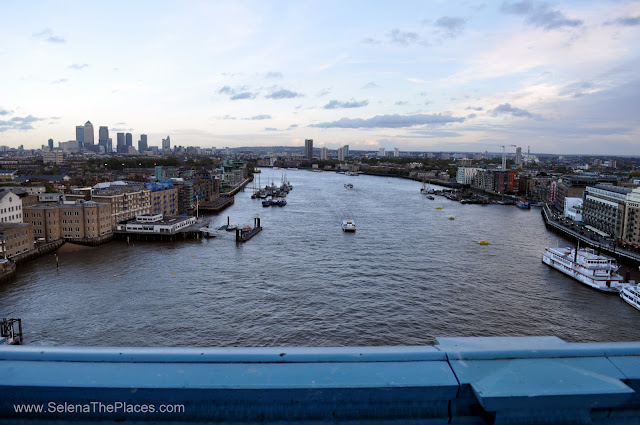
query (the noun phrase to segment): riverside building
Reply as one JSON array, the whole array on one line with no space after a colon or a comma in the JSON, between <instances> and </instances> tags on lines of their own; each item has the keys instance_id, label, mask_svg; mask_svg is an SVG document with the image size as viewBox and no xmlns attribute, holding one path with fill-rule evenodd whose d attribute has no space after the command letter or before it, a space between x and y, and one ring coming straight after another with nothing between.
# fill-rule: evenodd
<instances>
[{"instance_id":1,"label":"riverside building","mask_svg":"<svg viewBox=\"0 0 640 425\"><path fill-rule=\"evenodd\" d=\"M90 201L82 202L57 204L53 203L41 204L25 207L24 214L24 222L33 225L33 237L38 238L43 238L48 242L60 239L76 240L81 241L97 238L112 233L111 218L111 208L110 204Z\"/></svg>"}]
</instances>

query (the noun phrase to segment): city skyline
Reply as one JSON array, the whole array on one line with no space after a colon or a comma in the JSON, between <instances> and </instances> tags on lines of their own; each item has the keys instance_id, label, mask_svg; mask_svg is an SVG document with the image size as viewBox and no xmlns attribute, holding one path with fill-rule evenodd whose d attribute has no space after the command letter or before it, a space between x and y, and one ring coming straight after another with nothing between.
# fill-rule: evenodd
<instances>
[{"instance_id":1,"label":"city skyline","mask_svg":"<svg viewBox=\"0 0 640 425\"><path fill-rule=\"evenodd\" d=\"M353 150L450 151L498 151L501 144L531 147L531 151L561 154L628 155L638 154L640 95L639 58L640 1L579 1L549 2L526 0L497 2L403 2L396 4L355 2L343 3L245 2L187 3L158 2L60 3L40 1L27 4L11 3L0 6L7 22L0 30L4 43L0 50L3 66L0 72L0 145L40 148L51 138L57 143L75 139L74 128L88 121L113 133L147 134L149 146L158 146L169 134L176 145L209 147L270 146L304 146L305 139L313 139L315 148L337 149L348 144Z\"/></svg>"}]
</instances>

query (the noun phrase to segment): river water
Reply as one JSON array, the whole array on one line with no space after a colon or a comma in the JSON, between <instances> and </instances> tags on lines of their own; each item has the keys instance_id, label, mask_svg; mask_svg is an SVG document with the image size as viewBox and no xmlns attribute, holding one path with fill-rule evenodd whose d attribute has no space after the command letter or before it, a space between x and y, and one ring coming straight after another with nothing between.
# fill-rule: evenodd
<instances>
[{"instance_id":1,"label":"river water","mask_svg":"<svg viewBox=\"0 0 640 425\"><path fill-rule=\"evenodd\" d=\"M483 336L554 335L571 342L640 340L639 313L615 295L600 294L541 263L541 252L545 246L565 246L570 243L545 229L539 209L522 210L513 206L487 205L464 205L439 197L431 201L420 193L421 183L402 179L368 176L351 177L336 173L265 169L259 176L262 186L273 181L279 185L284 173L293 186L285 207L262 208L260 201L250 199L251 185L236 196L235 204L211 220L216 228L228 222L249 226L258 215L265 230L246 243L237 246L231 231L213 239L161 243L141 242L112 242L100 247L60 253L58 271L53 253L20 266L15 281L0 286L0 312L2 316L22 318L26 345L142 346L294 346L411 345L434 344L436 336ZM342 233L341 220L355 219L357 233ZM640 277L635 267L624 267L637 281ZM491 245L479 245L477 240L488 240ZM344 183L353 183L354 189L345 188Z\"/></svg>"}]
</instances>

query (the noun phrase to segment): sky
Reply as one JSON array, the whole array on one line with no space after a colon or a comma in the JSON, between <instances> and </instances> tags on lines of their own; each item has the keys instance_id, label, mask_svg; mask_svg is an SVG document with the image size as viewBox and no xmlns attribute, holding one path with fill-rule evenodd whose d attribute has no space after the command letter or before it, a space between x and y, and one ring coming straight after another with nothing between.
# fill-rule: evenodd
<instances>
[{"instance_id":1,"label":"sky","mask_svg":"<svg viewBox=\"0 0 640 425\"><path fill-rule=\"evenodd\" d=\"M75 139L75 127L91 120L97 136L98 126L108 126L114 142L118 131L133 133L134 147L141 133L148 134L149 145L157 145L169 134L173 145L211 147L271 146L275 145L304 146L304 139L314 139L314 147L336 148L348 144L352 150L469 151L515 151L514 144L535 153L614 155L640 155L640 1L405 1L114 1L52 1L0 2L0 146L39 148L51 137L56 143Z\"/></svg>"}]
</instances>

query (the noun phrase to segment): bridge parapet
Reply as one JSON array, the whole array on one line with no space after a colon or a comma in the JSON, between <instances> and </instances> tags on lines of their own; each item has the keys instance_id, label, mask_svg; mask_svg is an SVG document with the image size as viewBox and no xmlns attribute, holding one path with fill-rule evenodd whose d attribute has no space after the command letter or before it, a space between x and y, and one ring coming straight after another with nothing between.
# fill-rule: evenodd
<instances>
[{"instance_id":1,"label":"bridge parapet","mask_svg":"<svg viewBox=\"0 0 640 425\"><path fill-rule=\"evenodd\" d=\"M439 338L436 346L387 347L185 348L133 348L0 346L0 417L23 423L42 420L85 422L106 421L249 423L253 422L330 423L340 422L377 423L388 421L428 423L633 423L640 421L640 342L594 343L567 343L555 337L481 337L477 338ZM17 405L45 406L43 412L16 412ZM159 407L169 405L183 407L176 412L159 412Z\"/></svg>"}]
</instances>

